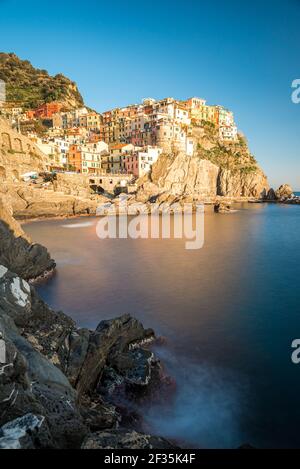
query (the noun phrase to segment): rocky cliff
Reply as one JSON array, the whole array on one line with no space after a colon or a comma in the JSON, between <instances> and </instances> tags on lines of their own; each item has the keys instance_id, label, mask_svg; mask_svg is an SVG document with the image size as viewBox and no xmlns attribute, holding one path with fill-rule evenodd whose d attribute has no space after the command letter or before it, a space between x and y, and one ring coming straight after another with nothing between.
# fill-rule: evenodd
<instances>
[{"instance_id":1,"label":"rocky cliff","mask_svg":"<svg viewBox=\"0 0 300 469\"><path fill-rule=\"evenodd\" d=\"M170 154L163 154L153 166L150 174L139 181L139 197L164 196L169 195L181 198L191 197L197 200L207 200L217 196L237 198L243 197L248 198L262 198L270 188L266 177L251 153L244 138L240 136L236 143L222 143L218 138L216 129L212 126L204 123L202 127L193 127L191 137L194 141L194 155L188 156L182 152L177 152Z\"/></svg>"},{"instance_id":2,"label":"rocky cliff","mask_svg":"<svg viewBox=\"0 0 300 469\"><path fill-rule=\"evenodd\" d=\"M12 53L0 53L0 78L6 83L7 101L16 102L25 109L33 109L45 103L54 101L62 103L65 108L68 109L79 107L83 105L83 100L75 83L61 74L54 76L50 76L47 71L34 68L28 60L22 60Z\"/></svg>"},{"instance_id":3,"label":"rocky cliff","mask_svg":"<svg viewBox=\"0 0 300 469\"><path fill-rule=\"evenodd\" d=\"M71 180L69 184L65 175L58 175L57 181L47 184L49 185L24 183L6 184L0 185L0 192L11 208L14 216L21 220L30 219L60 217L69 217L85 215L95 215L98 205L107 200L104 196L90 193L89 185L81 184L81 177L78 178L79 182L75 183Z\"/></svg>"}]
</instances>

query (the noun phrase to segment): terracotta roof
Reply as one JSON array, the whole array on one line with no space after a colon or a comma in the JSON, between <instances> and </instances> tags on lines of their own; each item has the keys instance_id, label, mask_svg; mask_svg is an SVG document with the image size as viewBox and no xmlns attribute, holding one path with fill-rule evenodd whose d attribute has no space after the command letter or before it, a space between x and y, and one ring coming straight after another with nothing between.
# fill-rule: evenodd
<instances>
[{"instance_id":1,"label":"terracotta roof","mask_svg":"<svg viewBox=\"0 0 300 469\"><path fill-rule=\"evenodd\" d=\"M120 149L124 147L130 145L128 144L118 144L110 148L111 150Z\"/></svg>"}]
</instances>

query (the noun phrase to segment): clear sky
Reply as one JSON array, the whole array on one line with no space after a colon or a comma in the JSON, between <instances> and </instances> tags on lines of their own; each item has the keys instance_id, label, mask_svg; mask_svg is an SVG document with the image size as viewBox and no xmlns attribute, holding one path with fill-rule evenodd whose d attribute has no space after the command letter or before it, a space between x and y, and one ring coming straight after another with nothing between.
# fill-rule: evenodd
<instances>
[{"instance_id":1,"label":"clear sky","mask_svg":"<svg viewBox=\"0 0 300 469\"><path fill-rule=\"evenodd\" d=\"M300 106L291 102L291 82L300 77L300 0L254 0L250 1L226 0L169 0L133 1L56 0L32 1L0 0L0 50L4 52L14 52L23 59L28 59L38 68L46 69L52 74L63 73L76 82L87 104L100 112L118 106L139 102L145 97L163 98L169 96L180 99L195 96L203 97L211 104L221 104L234 111L238 127L246 134L252 151L267 174L272 185L277 186L283 182L290 182L296 190L300 190Z\"/></svg>"}]
</instances>

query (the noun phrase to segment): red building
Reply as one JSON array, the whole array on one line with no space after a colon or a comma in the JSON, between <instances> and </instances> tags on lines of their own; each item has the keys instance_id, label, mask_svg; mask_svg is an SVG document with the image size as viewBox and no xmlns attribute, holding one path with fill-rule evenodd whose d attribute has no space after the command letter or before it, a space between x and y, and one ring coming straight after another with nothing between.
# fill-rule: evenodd
<instances>
[{"instance_id":1,"label":"red building","mask_svg":"<svg viewBox=\"0 0 300 469\"><path fill-rule=\"evenodd\" d=\"M30 119L35 118L39 118L43 119L52 118L53 114L60 112L63 107L62 103L52 102L50 103L46 103L42 105L38 108L34 110L30 111L27 111L27 117Z\"/></svg>"}]
</instances>

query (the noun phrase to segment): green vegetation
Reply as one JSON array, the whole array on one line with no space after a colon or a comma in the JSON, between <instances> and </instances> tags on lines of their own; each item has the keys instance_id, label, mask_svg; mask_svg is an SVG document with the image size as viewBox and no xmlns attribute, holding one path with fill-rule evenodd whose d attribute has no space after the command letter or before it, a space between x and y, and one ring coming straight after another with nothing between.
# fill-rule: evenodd
<instances>
[{"instance_id":1,"label":"green vegetation","mask_svg":"<svg viewBox=\"0 0 300 469\"><path fill-rule=\"evenodd\" d=\"M32 109L36 108L42 104L55 101L66 103L67 108L70 101L79 107L83 105L83 100L77 88L76 84L61 74L59 74L53 77L49 75L47 71L34 68L28 60L23 61L14 54L0 53L0 79L6 83L7 101L17 103L26 109Z\"/></svg>"},{"instance_id":2,"label":"green vegetation","mask_svg":"<svg viewBox=\"0 0 300 469\"><path fill-rule=\"evenodd\" d=\"M214 164L223 169L231 170L233 172L241 171L244 174L248 174L257 170L257 163L253 155L249 153L247 145L243 141L241 145L239 141L238 143L227 145L223 145L222 143L218 142L213 148L209 149L205 149L202 145L198 143L197 150L198 148L198 155L203 159L209 160Z\"/></svg>"},{"instance_id":3,"label":"green vegetation","mask_svg":"<svg viewBox=\"0 0 300 469\"><path fill-rule=\"evenodd\" d=\"M49 127L45 125L44 120L39 119L35 119L35 120L26 121L20 123L21 132L25 134L27 133L25 132L33 132L37 133L38 136L42 137L47 131Z\"/></svg>"}]
</instances>

